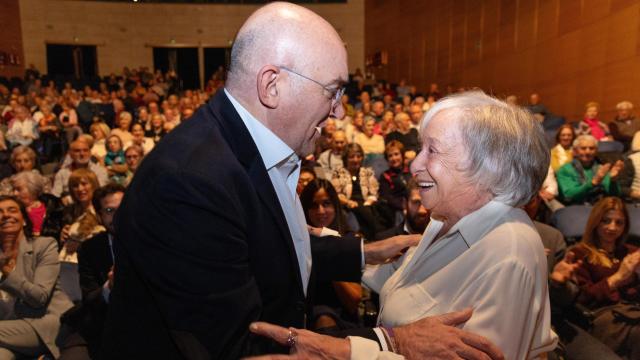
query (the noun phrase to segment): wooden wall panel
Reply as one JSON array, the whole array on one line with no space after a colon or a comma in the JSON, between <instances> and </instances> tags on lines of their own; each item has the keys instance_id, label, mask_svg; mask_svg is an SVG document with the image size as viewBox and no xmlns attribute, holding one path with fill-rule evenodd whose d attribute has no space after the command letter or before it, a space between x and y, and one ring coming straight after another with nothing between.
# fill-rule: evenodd
<instances>
[{"instance_id":1,"label":"wooden wall panel","mask_svg":"<svg viewBox=\"0 0 640 360\"><path fill-rule=\"evenodd\" d=\"M10 77L19 76L23 76L25 68L21 26L20 21L20 11L19 0L0 0L0 51L17 56L19 64L4 65L0 64L0 76Z\"/></svg>"},{"instance_id":2,"label":"wooden wall panel","mask_svg":"<svg viewBox=\"0 0 640 360\"><path fill-rule=\"evenodd\" d=\"M387 1L365 0L366 37L365 46L367 55L383 50L411 57L400 60L391 56L389 66L373 69L379 77L395 82L404 77L424 92L430 82L438 82L443 90L448 85L469 87L478 86L497 95L515 94L525 103L531 92L538 92L552 111L573 120L581 119L586 101L596 100L602 105L601 118L608 121L613 117L615 104L622 100L630 100L640 109L640 0L454 0L448 1L426 0L418 2L407 0ZM370 24L398 24L401 31L389 31L384 26L372 28Z\"/></svg>"}]
</instances>

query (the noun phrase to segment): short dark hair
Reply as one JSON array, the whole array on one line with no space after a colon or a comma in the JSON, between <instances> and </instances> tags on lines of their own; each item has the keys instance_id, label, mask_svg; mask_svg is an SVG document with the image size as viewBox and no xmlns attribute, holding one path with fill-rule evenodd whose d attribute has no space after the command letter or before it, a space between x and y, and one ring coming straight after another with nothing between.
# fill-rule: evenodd
<instances>
[{"instance_id":1,"label":"short dark hair","mask_svg":"<svg viewBox=\"0 0 640 360\"><path fill-rule=\"evenodd\" d=\"M118 184L114 183L110 183L95 190L93 195L92 202L95 212L97 213L101 210L102 206L101 205L101 201L108 196L120 192L125 193L126 189L123 185Z\"/></svg>"}]
</instances>

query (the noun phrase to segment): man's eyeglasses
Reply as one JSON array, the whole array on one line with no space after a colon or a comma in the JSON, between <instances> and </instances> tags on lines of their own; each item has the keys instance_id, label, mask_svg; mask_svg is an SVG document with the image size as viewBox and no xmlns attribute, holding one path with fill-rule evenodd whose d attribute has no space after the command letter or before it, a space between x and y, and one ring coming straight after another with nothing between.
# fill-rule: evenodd
<instances>
[{"instance_id":1,"label":"man's eyeglasses","mask_svg":"<svg viewBox=\"0 0 640 360\"><path fill-rule=\"evenodd\" d=\"M313 82L322 87L326 91L331 95L329 96L332 100L332 106L340 102L343 95L345 91L345 87L331 88L313 79L292 70L286 67L279 66L279 68L288 72L296 75Z\"/></svg>"}]
</instances>

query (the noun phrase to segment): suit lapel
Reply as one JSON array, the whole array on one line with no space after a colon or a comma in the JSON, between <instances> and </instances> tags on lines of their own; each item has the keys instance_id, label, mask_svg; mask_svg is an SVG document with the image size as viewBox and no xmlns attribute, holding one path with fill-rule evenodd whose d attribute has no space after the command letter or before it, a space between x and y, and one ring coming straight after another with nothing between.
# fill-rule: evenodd
<instances>
[{"instance_id":1,"label":"suit lapel","mask_svg":"<svg viewBox=\"0 0 640 360\"><path fill-rule=\"evenodd\" d=\"M212 112L213 118L218 122L221 132L239 161L245 168L263 204L268 208L272 218L277 225L289 251L290 260L299 269L298 260L293 242L285 216L274 188L261 156L247 128L224 92L220 90L209 104L209 108ZM303 288L301 275L298 269L295 273L301 293Z\"/></svg>"}]
</instances>

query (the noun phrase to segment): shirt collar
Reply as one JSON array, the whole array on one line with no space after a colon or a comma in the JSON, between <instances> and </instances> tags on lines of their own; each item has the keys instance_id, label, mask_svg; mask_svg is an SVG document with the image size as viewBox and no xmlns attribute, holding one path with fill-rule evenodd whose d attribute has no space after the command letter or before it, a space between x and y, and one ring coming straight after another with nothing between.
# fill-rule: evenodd
<instances>
[{"instance_id":1,"label":"shirt collar","mask_svg":"<svg viewBox=\"0 0 640 360\"><path fill-rule=\"evenodd\" d=\"M293 150L276 135L256 118L246 109L225 89L224 91L250 133L263 160L267 171L278 165L286 163L290 159L296 163L299 159Z\"/></svg>"},{"instance_id":2,"label":"shirt collar","mask_svg":"<svg viewBox=\"0 0 640 360\"><path fill-rule=\"evenodd\" d=\"M492 200L479 209L465 216L454 225L444 237L448 237L456 233L460 234L467 245L470 247L485 236L487 232L488 232L495 227L495 223L501 219L512 207L500 202Z\"/></svg>"}]
</instances>

